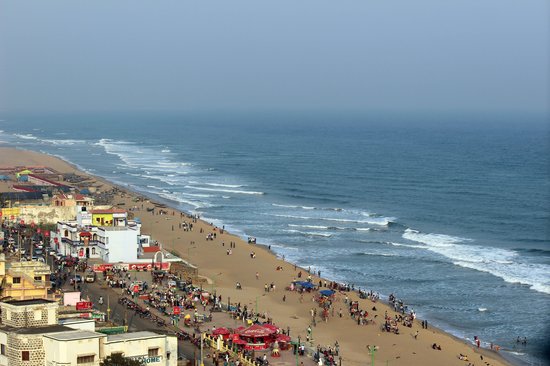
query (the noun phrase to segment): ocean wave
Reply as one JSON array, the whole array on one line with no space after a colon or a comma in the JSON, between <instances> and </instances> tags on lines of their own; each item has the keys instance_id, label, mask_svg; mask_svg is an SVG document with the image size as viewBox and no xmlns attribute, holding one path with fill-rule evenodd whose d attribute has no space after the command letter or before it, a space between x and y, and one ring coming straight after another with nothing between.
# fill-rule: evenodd
<instances>
[{"instance_id":1,"label":"ocean wave","mask_svg":"<svg viewBox=\"0 0 550 366\"><path fill-rule=\"evenodd\" d=\"M390 217L382 217L378 219L366 220L361 220L340 218L320 217L303 216L282 214L274 214L273 216L285 218L290 218L304 220L326 221L333 222L352 223L361 224L369 224L382 226L386 226L396 218Z\"/></svg>"},{"instance_id":2,"label":"ocean wave","mask_svg":"<svg viewBox=\"0 0 550 366\"><path fill-rule=\"evenodd\" d=\"M292 229L288 229L286 230L282 230L285 232L299 234L303 236L310 237L323 237L327 238L332 237L332 234L327 233L315 232L308 232Z\"/></svg>"},{"instance_id":3,"label":"ocean wave","mask_svg":"<svg viewBox=\"0 0 550 366\"><path fill-rule=\"evenodd\" d=\"M166 148L164 149L162 149L161 152L164 153L169 153L172 151L170 149Z\"/></svg>"},{"instance_id":4,"label":"ocean wave","mask_svg":"<svg viewBox=\"0 0 550 366\"><path fill-rule=\"evenodd\" d=\"M397 257L400 255L393 253L385 253L367 252L362 252L357 254L362 255L371 256L388 257Z\"/></svg>"},{"instance_id":5,"label":"ocean wave","mask_svg":"<svg viewBox=\"0 0 550 366\"><path fill-rule=\"evenodd\" d=\"M207 208L212 207L212 204L203 201L193 200L187 199L182 197L176 193L170 192L161 192L163 193L158 193L159 196L169 200L184 204L190 205L191 206L195 208L193 209L203 208Z\"/></svg>"},{"instance_id":6,"label":"ocean wave","mask_svg":"<svg viewBox=\"0 0 550 366\"><path fill-rule=\"evenodd\" d=\"M33 134L12 134L15 136L22 139L31 140L38 140L38 138L37 137L32 135Z\"/></svg>"},{"instance_id":7,"label":"ocean wave","mask_svg":"<svg viewBox=\"0 0 550 366\"><path fill-rule=\"evenodd\" d=\"M271 205L275 207L288 208L306 210L314 210L329 211L333 211L340 212L345 210L343 208L333 207L322 207L306 206L296 205L282 204L272 203Z\"/></svg>"},{"instance_id":8,"label":"ocean wave","mask_svg":"<svg viewBox=\"0 0 550 366\"><path fill-rule=\"evenodd\" d=\"M239 188L244 187L244 185L234 184L230 184L212 183L192 181L189 181L189 184L201 184L210 186L214 187L231 188Z\"/></svg>"},{"instance_id":9,"label":"ocean wave","mask_svg":"<svg viewBox=\"0 0 550 366\"><path fill-rule=\"evenodd\" d=\"M40 139L40 141L48 143L54 145L69 145L82 144L86 144L87 142L86 140L72 139Z\"/></svg>"},{"instance_id":10,"label":"ocean wave","mask_svg":"<svg viewBox=\"0 0 550 366\"><path fill-rule=\"evenodd\" d=\"M254 191L236 190L216 188L199 187L195 186L186 185L185 188L186 188L205 191L220 192L229 193L244 194L253 195L263 195L266 193L262 192Z\"/></svg>"},{"instance_id":11,"label":"ocean wave","mask_svg":"<svg viewBox=\"0 0 550 366\"><path fill-rule=\"evenodd\" d=\"M299 227L309 229L314 229L327 230L330 228L326 226L310 225L302 225L288 224L289 227Z\"/></svg>"},{"instance_id":12,"label":"ocean wave","mask_svg":"<svg viewBox=\"0 0 550 366\"><path fill-rule=\"evenodd\" d=\"M532 289L539 292L550 294L550 265L521 262L523 261L516 251L500 248L490 247L468 244L471 239L440 234L423 233L409 228L403 233L402 237L409 240L426 244L421 248L441 255L451 260L454 265L479 271L489 273L504 280L505 282L526 285Z\"/></svg>"}]
</instances>

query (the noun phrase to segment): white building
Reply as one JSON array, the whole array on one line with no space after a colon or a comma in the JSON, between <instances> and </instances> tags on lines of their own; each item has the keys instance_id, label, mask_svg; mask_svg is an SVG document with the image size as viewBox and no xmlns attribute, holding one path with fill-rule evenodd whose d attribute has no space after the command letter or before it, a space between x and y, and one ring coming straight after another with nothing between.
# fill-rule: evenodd
<instances>
[{"instance_id":1,"label":"white building","mask_svg":"<svg viewBox=\"0 0 550 366\"><path fill-rule=\"evenodd\" d=\"M1 302L0 307L2 314L2 323L0 327L0 366L57 366L64 365L98 366L101 360L111 355L120 354L124 357L144 360L147 364L173 366L177 365L177 338L173 336L160 335L152 332L144 332L128 333L117 335L108 335L90 330L90 322L68 324L62 325L58 324L58 306L56 302L41 299L31 300Z\"/></svg>"},{"instance_id":2,"label":"white building","mask_svg":"<svg viewBox=\"0 0 550 366\"><path fill-rule=\"evenodd\" d=\"M56 231L50 233L51 246L62 255L76 257L81 259L96 258L108 263L129 262L135 262L138 258L141 225L133 221L127 221L125 213L120 210L115 209L111 210L101 210L83 211L78 214L76 221L58 222ZM100 225L91 225L96 222Z\"/></svg>"}]
</instances>

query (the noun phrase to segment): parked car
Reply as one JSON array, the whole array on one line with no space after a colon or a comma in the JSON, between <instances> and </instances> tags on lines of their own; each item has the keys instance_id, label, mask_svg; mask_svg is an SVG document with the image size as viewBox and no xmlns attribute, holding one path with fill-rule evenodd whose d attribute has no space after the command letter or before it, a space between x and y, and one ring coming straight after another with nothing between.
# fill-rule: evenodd
<instances>
[{"instance_id":1,"label":"parked car","mask_svg":"<svg viewBox=\"0 0 550 366\"><path fill-rule=\"evenodd\" d=\"M77 275L79 274L72 276L70 278L70 283L71 285L75 283L76 280L76 283L82 283L83 280L82 279L81 275Z\"/></svg>"},{"instance_id":2,"label":"parked car","mask_svg":"<svg viewBox=\"0 0 550 366\"><path fill-rule=\"evenodd\" d=\"M94 273L90 273L86 274L85 278L85 282L90 283L95 282L96 278L96 276L95 271Z\"/></svg>"}]
</instances>

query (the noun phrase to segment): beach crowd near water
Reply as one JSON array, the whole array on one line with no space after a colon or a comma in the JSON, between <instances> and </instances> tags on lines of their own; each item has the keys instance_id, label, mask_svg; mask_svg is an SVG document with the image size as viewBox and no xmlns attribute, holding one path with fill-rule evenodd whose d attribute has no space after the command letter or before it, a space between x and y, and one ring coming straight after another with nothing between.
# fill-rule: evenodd
<instances>
[{"instance_id":1,"label":"beach crowd near water","mask_svg":"<svg viewBox=\"0 0 550 366\"><path fill-rule=\"evenodd\" d=\"M262 323L276 324L283 334L299 340L300 353L310 351L319 364L360 365L372 359L375 364L408 365L509 365L499 354L497 346L484 347L476 336L476 343L470 344L455 338L431 326L426 319L418 319L414 310L392 293L387 302L380 301L380 295L374 290L357 289L354 284L340 283L321 277L321 271L310 268L301 268L278 257L268 247L237 237L197 216L167 208L160 209L150 200L136 193L118 188L113 192L111 184L94 177L101 184L104 192L112 192L112 205L123 203L141 222L142 233L148 234L166 250L198 267L201 282L179 287L168 282L175 279L153 277L153 272L148 273L150 280L140 283L140 293L149 295L147 302L132 298L133 294L127 290L136 274L118 270L102 275L112 288L120 289L126 305L133 301L143 318L155 313L154 321L167 318L174 326L181 320L170 311L175 305L190 310L194 321L212 319L212 312L222 308L239 320L256 319ZM26 154L61 171L75 172L75 168L55 158L35 153L11 151L12 157L22 158ZM136 206L136 198L145 203ZM201 297L206 290L211 296Z\"/></svg>"}]
</instances>

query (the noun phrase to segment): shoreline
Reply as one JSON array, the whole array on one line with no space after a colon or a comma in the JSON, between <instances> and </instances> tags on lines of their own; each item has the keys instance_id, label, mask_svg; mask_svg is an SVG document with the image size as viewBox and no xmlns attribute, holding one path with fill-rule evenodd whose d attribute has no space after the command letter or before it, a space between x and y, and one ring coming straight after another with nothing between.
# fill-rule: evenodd
<instances>
[{"instance_id":1,"label":"shoreline","mask_svg":"<svg viewBox=\"0 0 550 366\"><path fill-rule=\"evenodd\" d=\"M212 243L198 239L195 231L195 240L190 240L191 243L198 243L185 246L181 237L186 235L187 239L194 239L193 235L180 232L174 230L173 222L170 216L166 217L164 221L154 221L158 215L150 215L142 209L138 211L142 220L142 232L155 238L162 242L164 248L174 250L184 259L198 266L199 273L208 278L213 278L216 283L216 288L223 289L223 293L229 293L232 299L241 299L246 303L251 304L250 300L256 297L256 307L258 307L258 297L267 295L262 293L263 273L262 274L262 281L257 281L255 285L250 284L256 282L250 279L241 282L246 283L246 289L252 293L252 298L248 295L243 294L245 291L239 294L233 287L234 281L239 278L239 271L233 272L226 268L225 257L229 260L232 256L224 256L226 248L224 242L220 240L212 241ZM147 199L147 203L154 205L156 203L163 202L172 212L182 213L186 216L190 214L174 207L174 203L166 200L151 197L147 194L133 188L129 185L123 185L108 180L90 173L61 157L39 152L35 153L46 156L53 159L57 159L71 167L77 173L85 176L95 181L100 182L106 187L115 188L124 193L115 196L118 201L126 202L125 210L129 208L133 198L137 196ZM421 335L431 339L431 334L437 343L444 344L444 352L432 353L432 356L446 354L448 349L455 349L456 343L461 343L460 349L465 349L471 356L472 352L483 355L486 358L491 360L491 365L520 365L509 360L500 354L488 349L476 349L467 341L441 329L430 327L429 331L423 332ZM235 247L235 255L238 251L241 259L247 257L248 253L241 252L241 248L247 248L246 251L256 247L258 259L266 263L275 263L284 264L284 272L292 272L293 267L307 274L307 269L298 267L293 263L283 260L277 256L276 252L270 249L267 244L249 244L242 238L233 234L224 231L218 235L219 239L235 241L239 248ZM381 344L379 353L386 352L386 347L391 348L391 343L397 343L397 338L393 339L394 335L385 334L381 335L379 330L372 331L371 327L365 328L354 328L355 331L351 332L348 320L348 325L344 326L341 330L346 331L353 333L351 343L357 344L358 339L354 336L363 332L357 332L356 329L363 329L370 333L378 333L376 334L368 334L370 340L365 340L363 344L372 344L371 337L375 340L383 338L388 338L389 342L376 342ZM351 354L355 356L344 357L346 364L359 364L363 359L370 357L364 346L359 350L348 349L356 346L348 345L338 337L344 354ZM420 360L420 357L405 358L400 355L396 357L393 352L389 352L387 359L392 355L391 364L415 365L426 364L424 360ZM292 327L297 326L305 340L305 334L303 331L307 325L307 316L298 316L298 313L303 314L304 308L307 314L308 305L302 306L296 303L296 309L290 309L296 311L294 315L299 321L293 323L303 323L303 318L306 318L306 324L294 324ZM366 299L360 299L357 290L347 293L342 293L342 295L349 295L350 300L361 302L361 308L365 308L370 310L373 303ZM375 302L376 306L383 309L375 311L376 315L383 315L383 310L393 313L386 302ZM207 229L216 230L214 226L200 218L198 226L203 230ZM415 339L399 345L404 347L402 348L412 347L413 350L417 349L419 342ZM454 356L455 362L452 361L453 357L444 357L445 361L440 361L449 364L465 365L464 361L458 360ZM276 294L282 296L285 294L290 298L293 294L284 291L284 287L277 281L278 288ZM217 249L210 244L222 244L222 250L219 249L215 256L212 252ZM321 280L325 280L330 283L329 278L320 277L313 276L314 282ZM287 309L278 314L281 319L288 315L289 310ZM280 301L270 300L273 307L280 308ZM283 326L285 325L284 320L280 320L275 316L273 316L275 322ZM416 321L410 331L419 329L419 320ZM228 271L230 275L223 280L218 277L223 273L223 278ZM404 333L398 338L404 338L405 333L409 333L409 329L405 328ZM17 148L10 148L20 152L25 152L30 150L21 150ZM209 263L210 256L215 257L212 261L213 264ZM332 333L332 329L326 329L325 332ZM198 255L191 255L191 250L193 250ZM330 322L337 322L339 319L331 319ZM181 253L187 249L187 256ZM428 357L428 360L434 360L434 357ZM116 206L116 201L110 203ZM269 309L270 313L275 311L273 309ZM175 218L178 216L174 214L171 216ZM176 233L179 233L179 237L175 237ZM411 352L414 356L418 352ZM181 240L181 242L176 243L177 240ZM168 229L172 225L172 230ZM195 248L190 246L195 244ZM236 265L241 265L238 261ZM264 266L260 266L263 271ZM275 278L272 273L271 278ZM163 241L161 238L168 239ZM420 351L425 352L421 348ZM173 232L173 235L168 235Z\"/></svg>"}]
</instances>

